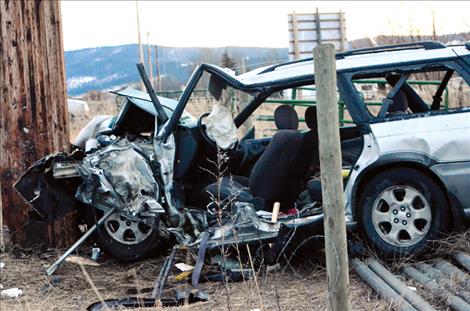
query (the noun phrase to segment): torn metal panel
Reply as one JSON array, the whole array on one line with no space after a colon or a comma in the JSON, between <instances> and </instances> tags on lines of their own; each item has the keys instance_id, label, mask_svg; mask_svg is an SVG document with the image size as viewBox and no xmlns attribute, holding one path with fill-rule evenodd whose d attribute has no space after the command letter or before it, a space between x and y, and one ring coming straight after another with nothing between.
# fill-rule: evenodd
<instances>
[{"instance_id":1,"label":"torn metal panel","mask_svg":"<svg viewBox=\"0 0 470 311\"><path fill-rule=\"evenodd\" d=\"M166 141L159 138L159 135L155 135L153 143L156 159L160 167L159 173L163 183L165 202L169 209L170 216L174 216L170 220L175 225L179 227L183 224L184 218L181 211L176 205L174 198L172 197L173 183L173 174L175 154L175 144L174 135L172 134L167 137ZM159 132L160 134L165 131L165 127L168 123L162 126ZM158 121L155 117L155 128L158 128Z\"/></svg>"},{"instance_id":2,"label":"torn metal panel","mask_svg":"<svg viewBox=\"0 0 470 311\"><path fill-rule=\"evenodd\" d=\"M53 176L53 168L56 164L64 162L76 162L84 155L80 152L75 152L70 155L62 153L49 155L38 161L31 166L26 173L21 176L14 186L15 190L19 192L24 199L33 207L35 213L30 215L34 220L49 223L61 218L73 210L76 206L77 202L74 198L75 190L82 181L81 177L62 180L56 180Z\"/></svg>"},{"instance_id":3,"label":"torn metal panel","mask_svg":"<svg viewBox=\"0 0 470 311\"><path fill-rule=\"evenodd\" d=\"M83 160L82 164L78 166L78 170L85 182L77 189L76 198L82 202L102 209L106 209L115 207L121 212L129 214L133 216L144 213L148 213L155 214L165 212L158 202L159 194L159 187L154 177L152 169L148 161L143 155L143 151L124 137L114 143L87 157Z\"/></svg>"},{"instance_id":4,"label":"torn metal panel","mask_svg":"<svg viewBox=\"0 0 470 311\"><path fill-rule=\"evenodd\" d=\"M281 226L285 226L288 228L297 228L313 226L316 227L322 224L323 215L316 212L314 207L305 210L295 216L285 217L278 220L278 222L271 222L271 216L264 217L265 211L256 212L254 207L251 203L237 202L234 205L234 211L230 214L225 215L220 224L218 222L210 228L213 232L208 242L208 248L212 248L225 245L245 244L258 241L259 242L263 241L266 242L273 240L278 237ZM200 237L199 239L190 245L192 247L198 246L201 241Z\"/></svg>"}]
</instances>

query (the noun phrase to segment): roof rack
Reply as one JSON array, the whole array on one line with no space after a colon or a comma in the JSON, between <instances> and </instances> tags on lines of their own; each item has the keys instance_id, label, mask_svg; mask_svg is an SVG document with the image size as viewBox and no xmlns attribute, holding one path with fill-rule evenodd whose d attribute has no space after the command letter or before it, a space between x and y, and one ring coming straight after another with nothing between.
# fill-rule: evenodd
<instances>
[{"instance_id":1,"label":"roof rack","mask_svg":"<svg viewBox=\"0 0 470 311\"><path fill-rule=\"evenodd\" d=\"M411 49L418 49L423 48L426 50L430 50L446 48L447 46L440 42L436 41L420 41L418 42L403 43L401 44L387 45L365 48L349 50L342 52L336 53L336 59L342 59L348 56L359 55L369 53L375 53L393 51L397 51ZM271 72L280 67L304 62L313 61L312 57L291 61L278 64L271 66L260 72L257 75L266 73ZM465 44L468 49L470 49L470 41Z\"/></svg>"},{"instance_id":2,"label":"roof rack","mask_svg":"<svg viewBox=\"0 0 470 311\"><path fill-rule=\"evenodd\" d=\"M367 48L349 50L342 52L336 54L336 58L343 58L347 56L359 55L367 53L377 53L382 52L397 51L411 49L418 49L423 48L426 50L442 49L448 47L441 42L435 41L418 41L420 42L401 43L403 44L386 45Z\"/></svg>"},{"instance_id":3,"label":"roof rack","mask_svg":"<svg viewBox=\"0 0 470 311\"><path fill-rule=\"evenodd\" d=\"M292 61L285 62L271 66L260 72L257 74L263 74L269 72L274 71L276 68L285 66L299 63L309 61L313 61L313 57L308 57L310 58L305 58Z\"/></svg>"}]
</instances>

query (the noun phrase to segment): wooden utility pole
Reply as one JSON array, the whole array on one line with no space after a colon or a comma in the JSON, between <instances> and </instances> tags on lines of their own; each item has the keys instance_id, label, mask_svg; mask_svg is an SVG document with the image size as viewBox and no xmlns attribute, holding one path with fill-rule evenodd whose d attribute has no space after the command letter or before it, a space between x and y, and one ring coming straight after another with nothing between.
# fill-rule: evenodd
<instances>
[{"instance_id":1,"label":"wooden utility pole","mask_svg":"<svg viewBox=\"0 0 470 311\"><path fill-rule=\"evenodd\" d=\"M317 45L321 44L322 42L321 19L319 11L319 9L317 6L315 14L315 19L316 27L315 25L316 31L316 39ZM341 16L340 17L341 19ZM341 23L340 24L341 26Z\"/></svg>"},{"instance_id":2,"label":"wooden utility pole","mask_svg":"<svg viewBox=\"0 0 470 311\"><path fill-rule=\"evenodd\" d=\"M148 65L149 65L148 69L150 77L149 76L152 85L153 87L154 82L153 69L152 58L152 54L150 46L150 32L147 32L147 45L148 61Z\"/></svg>"},{"instance_id":3,"label":"wooden utility pole","mask_svg":"<svg viewBox=\"0 0 470 311\"><path fill-rule=\"evenodd\" d=\"M157 84L158 84L156 88L160 93L162 90L161 84L160 71L159 58L158 47L159 46L155 45L155 59L156 63L157 77Z\"/></svg>"},{"instance_id":4,"label":"wooden utility pole","mask_svg":"<svg viewBox=\"0 0 470 311\"><path fill-rule=\"evenodd\" d=\"M51 225L29 223L27 214L30 208L11 187L31 164L45 155L60 151L69 151L69 136L67 102L60 4L58 1L0 1L0 7L0 167L1 201L2 219L12 235L13 242L26 245L44 242L50 245L65 246L75 238L76 230L72 224L62 222Z\"/></svg>"},{"instance_id":5,"label":"wooden utility pole","mask_svg":"<svg viewBox=\"0 0 470 311\"><path fill-rule=\"evenodd\" d=\"M341 9L339 13L340 35L340 43L341 49L342 51L347 50L346 28L345 23L345 15L343 11Z\"/></svg>"},{"instance_id":6,"label":"wooden utility pole","mask_svg":"<svg viewBox=\"0 0 470 311\"><path fill-rule=\"evenodd\" d=\"M300 58L299 44L298 33L298 24L297 15L295 11L294 10L292 14L293 30L293 35L294 59L296 60Z\"/></svg>"},{"instance_id":7,"label":"wooden utility pole","mask_svg":"<svg viewBox=\"0 0 470 311\"><path fill-rule=\"evenodd\" d=\"M437 41L437 35L435 21L435 10L433 10L432 13L432 26L433 40Z\"/></svg>"},{"instance_id":8,"label":"wooden utility pole","mask_svg":"<svg viewBox=\"0 0 470 311\"><path fill-rule=\"evenodd\" d=\"M339 131L338 100L336 82L335 49L334 44L320 44L313 49L318 122L318 128L320 159L323 203L324 217L325 246L328 281L328 294L330 311L348 311L349 278L348 271L348 261L346 237L345 214L343 192L343 183L341 174L342 166Z\"/></svg>"},{"instance_id":9,"label":"wooden utility pole","mask_svg":"<svg viewBox=\"0 0 470 311\"><path fill-rule=\"evenodd\" d=\"M142 43L141 38L140 24L139 9L138 4L138 0L136 0L136 17L137 25L138 39L139 55L140 63L144 64L144 56ZM145 89L144 83L141 80L140 84L141 90L144 91Z\"/></svg>"}]
</instances>

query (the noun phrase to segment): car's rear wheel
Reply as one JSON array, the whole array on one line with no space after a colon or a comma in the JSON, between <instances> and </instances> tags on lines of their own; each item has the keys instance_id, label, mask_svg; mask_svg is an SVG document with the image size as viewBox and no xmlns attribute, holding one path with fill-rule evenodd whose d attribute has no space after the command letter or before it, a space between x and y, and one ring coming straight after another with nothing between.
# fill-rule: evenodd
<instances>
[{"instance_id":1,"label":"car's rear wheel","mask_svg":"<svg viewBox=\"0 0 470 311\"><path fill-rule=\"evenodd\" d=\"M140 221L132 221L122 216L115 212L109 216L99 228L95 232L94 237L97 243L105 252L117 259L124 261L133 261L141 259L155 253L161 245L161 239L158 232L159 222L158 217L149 217ZM90 224L94 224L104 213L90 206L89 213Z\"/></svg>"},{"instance_id":2,"label":"car's rear wheel","mask_svg":"<svg viewBox=\"0 0 470 311\"><path fill-rule=\"evenodd\" d=\"M426 174L418 170L410 168L398 168L387 170L372 177L364 186L360 200L358 214L360 224L365 236L372 247L381 254L387 256L404 256L418 253L430 245L431 241L439 237L442 232L448 229L449 217L449 207L445 194L432 178Z\"/></svg>"}]
</instances>

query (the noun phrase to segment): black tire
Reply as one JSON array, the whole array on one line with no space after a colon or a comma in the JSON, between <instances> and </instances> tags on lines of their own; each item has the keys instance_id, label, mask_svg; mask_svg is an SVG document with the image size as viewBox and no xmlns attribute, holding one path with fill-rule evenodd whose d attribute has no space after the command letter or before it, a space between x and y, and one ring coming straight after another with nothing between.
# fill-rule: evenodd
<instances>
[{"instance_id":1,"label":"black tire","mask_svg":"<svg viewBox=\"0 0 470 311\"><path fill-rule=\"evenodd\" d=\"M107 231L105 227L106 222L99 226L93 235L95 240L98 245L104 252L121 261L130 262L149 257L151 255L156 255L163 245L163 244L159 235L159 219L157 216L154 221L152 231L142 242L134 244L124 244L113 238ZM88 221L90 227L103 215L103 212L90 206L88 208Z\"/></svg>"},{"instance_id":2,"label":"black tire","mask_svg":"<svg viewBox=\"0 0 470 311\"><path fill-rule=\"evenodd\" d=\"M440 237L448 228L450 215L448 202L445 194L439 186L430 176L423 172L412 168L394 168L379 173L368 180L362 190L357 213L360 227L371 247L382 256L389 257L399 257L417 254L430 246L430 242ZM410 204L406 203L410 197L414 197ZM400 203L400 196L404 197ZM387 196L392 193L392 198ZM391 201L389 205L386 200ZM388 219L382 221L384 217Z\"/></svg>"}]
</instances>

